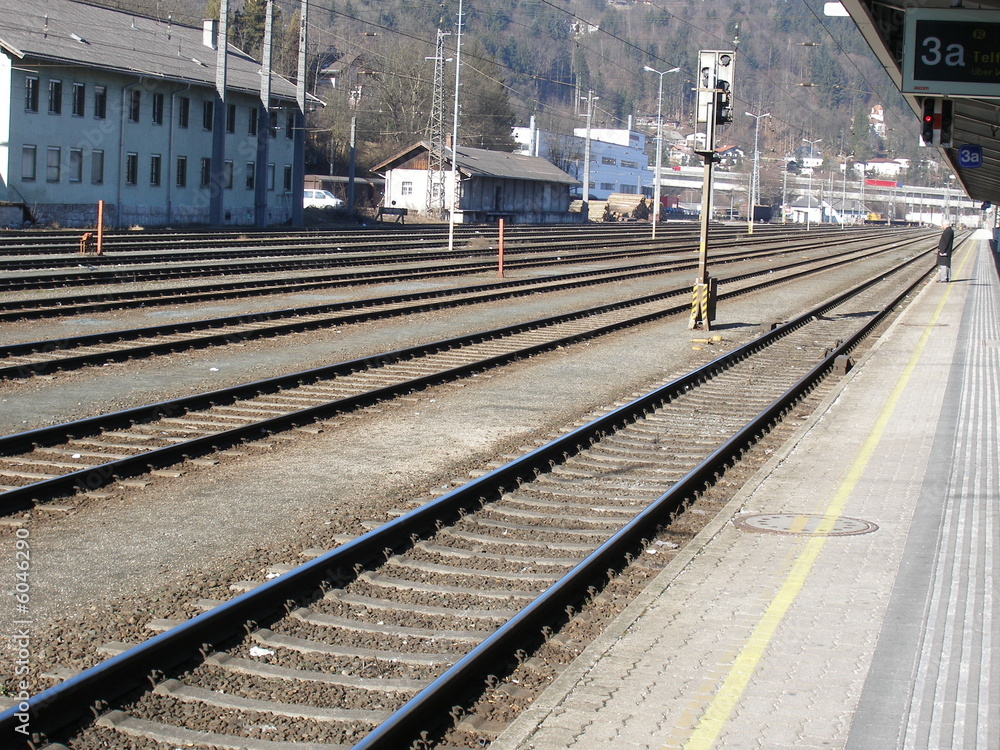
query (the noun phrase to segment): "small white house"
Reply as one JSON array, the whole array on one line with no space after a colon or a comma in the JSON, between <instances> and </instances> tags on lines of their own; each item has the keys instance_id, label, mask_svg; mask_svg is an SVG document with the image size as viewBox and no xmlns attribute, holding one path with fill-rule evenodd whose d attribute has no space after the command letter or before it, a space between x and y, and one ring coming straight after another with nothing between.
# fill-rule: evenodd
<instances>
[{"instance_id":1,"label":"small white house","mask_svg":"<svg viewBox=\"0 0 1000 750\"><path fill-rule=\"evenodd\" d=\"M814 196L797 196L791 203L787 210L788 220L793 223L816 224L830 220L830 204Z\"/></svg>"},{"instance_id":2,"label":"small white house","mask_svg":"<svg viewBox=\"0 0 1000 750\"><path fill-rule=\"evenodd\" d=\"M457 171L459 186L456 223L493 223L502 218L512 223L567 223L580 221L580 214L569 214L570 189L579 184L576 179L539 157L460 146L457 150ZM436 211L433 198L442 189L444 197L452 195L451 148L445 148L443 173L436 177L430 166L431 146L426 141L418 143L372 167L370 171L385 176L384 206L432 216ZM451 201L445 200L442 204L447 208Z\"/></svg>"},{"instance_id":3,"label":"small white house","mask_svg":"<svg viewBox=\"0 0 1000 750\"><path fill-rule=\"evenodd\" d=\"M890 178L896 178L909 167L909 160L904 158L897 159L879 158L875 158L866 161L853 164L853 169L858 175L865 174L879 177Z\"/></svg>"}]
</instances>

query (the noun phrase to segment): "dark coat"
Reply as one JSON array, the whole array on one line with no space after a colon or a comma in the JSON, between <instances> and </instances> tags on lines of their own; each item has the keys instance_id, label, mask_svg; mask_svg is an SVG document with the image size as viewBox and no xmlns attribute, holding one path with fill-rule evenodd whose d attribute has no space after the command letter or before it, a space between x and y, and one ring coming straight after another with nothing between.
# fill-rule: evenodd
<instances>
[{"instance_id":1,"label":"dark coat","mask_svg":"<svg viewBox=\"0 0 1000 750\"><path fill-rule=\"evenodd\" d=\"M937 251L937 265L950 267L953 248L953 244L954 232L952 227L948 226L943 231L939 240Z\"/></svg>"}]
</instances>

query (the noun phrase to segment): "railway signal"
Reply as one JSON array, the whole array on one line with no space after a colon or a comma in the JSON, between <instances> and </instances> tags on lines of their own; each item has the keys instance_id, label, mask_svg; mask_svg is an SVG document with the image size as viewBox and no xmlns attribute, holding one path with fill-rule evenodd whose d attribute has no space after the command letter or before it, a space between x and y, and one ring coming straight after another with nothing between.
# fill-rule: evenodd
<instances>
[{"instance_id":1,"label":"railway signal","mask_svg":"<svg viewBox=\"0 0 1000 750\"><path fill-rule=\"evenodd\" d=\"M732 123L733 119L732 106L735 51L703 50L699 52L696 118L697 141L703 148L695 150L699 153L714 153L715 145L716 126Z\"/></svg>"},{"instance_id":2,"label":"railway signal","mask_svg":"<svg viewBox=\"0 0 1000 750\"><path fill-rule=\"evenodd\" d=\"M711 211L711 181L712 165L718 159L715 152L717 126L733 122L732 104L735 64L735 50L703 50L699 52L698 65L696 123L696 153L703 156L705 163L703 184L698 276L693 289L691 315L688 328L702 327L708 331L715 316L716 285L714 279L710 279L707 269L707 247L709 215Z\"/></svg>"},{"instance_id":3,"label":"railway signal","mask_svg":"<svg viewBox=\"0 0 1000 750\"><path fill-rule=\"evenodd\" d=\"M921 100L921 121L920 146L925 147L936 146L946 148L952 146L954 118L954 106L952 100L935 97L927 97Z\"/></svg>"},{"instance_id":4,"label":"railway signal","mask_svg":"<svg viewBox=\"0 0 1000 750\"><path fill-rule=\"evenodd\" d=\"M952 147L952 136L954 120L954 109L953 102L949 99L941 99L941 116L939 142L940 147Z\"/></svg>"},{"instance_id":5,"label":"railway signal","mask_svg":"<svg viewBox=\"0 0 1000 750\"><path fill-rule=\"evenodd\" d=\"M925 98L922 103L921 138L921 146L927 147L933 145L935 128L934 124L935 114L935 99L931 98Z\"/></svg>"}]
</instances>

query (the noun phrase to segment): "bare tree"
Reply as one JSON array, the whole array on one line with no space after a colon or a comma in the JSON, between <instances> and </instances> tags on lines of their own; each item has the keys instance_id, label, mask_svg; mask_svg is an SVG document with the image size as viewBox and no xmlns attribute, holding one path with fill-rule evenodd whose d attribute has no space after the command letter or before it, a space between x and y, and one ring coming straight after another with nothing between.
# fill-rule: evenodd
<instances>
[{"instance_id":1,"label":"bare tree","mask_svg":"<svg viewBox=\"0 0 1000 750\"><path fill-rule=\"evenodd\" d=\"M580 167L584 154L584 149L578 137L553 133L548 138L546 142L547 150L546 159L560 169L574 176L579 177Z\"/></svg>"},{"instance_id":2,"label":"bare tree","mask_svg":"<svg viewBox=\"0 0 1000 750\"><path fill-rule=\"evenodd\" d=\"M309 115L309 126L313 150L327 158L332 157L334 172L343 173L347 164L351 118L357 118L357 164L362 170L423 138L425 134L430 110L433 63L424 58L430 53L417 45L407 46L385 43L375 45L362 55L349 54L349 66L340 72L336 88L325 86L315 93L327 103Z\"/></svg>"}]
</instances>

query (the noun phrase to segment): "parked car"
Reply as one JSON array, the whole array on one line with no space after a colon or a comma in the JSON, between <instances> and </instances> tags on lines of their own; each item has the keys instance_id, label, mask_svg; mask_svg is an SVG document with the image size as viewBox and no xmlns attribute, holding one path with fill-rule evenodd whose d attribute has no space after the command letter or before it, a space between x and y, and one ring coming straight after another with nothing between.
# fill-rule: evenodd
<instances>
[{"instance_id":1,"label":"parked car","mask_svg":"<svg viewBox=\"0 0 1000 750\"><path fill-rule=\"evenodd\" d=\"M340 208L344 206L344 201L337 197L327 190L315 189L305 189L303 195L303 208Z\"/></svg>"}]
</instances>

